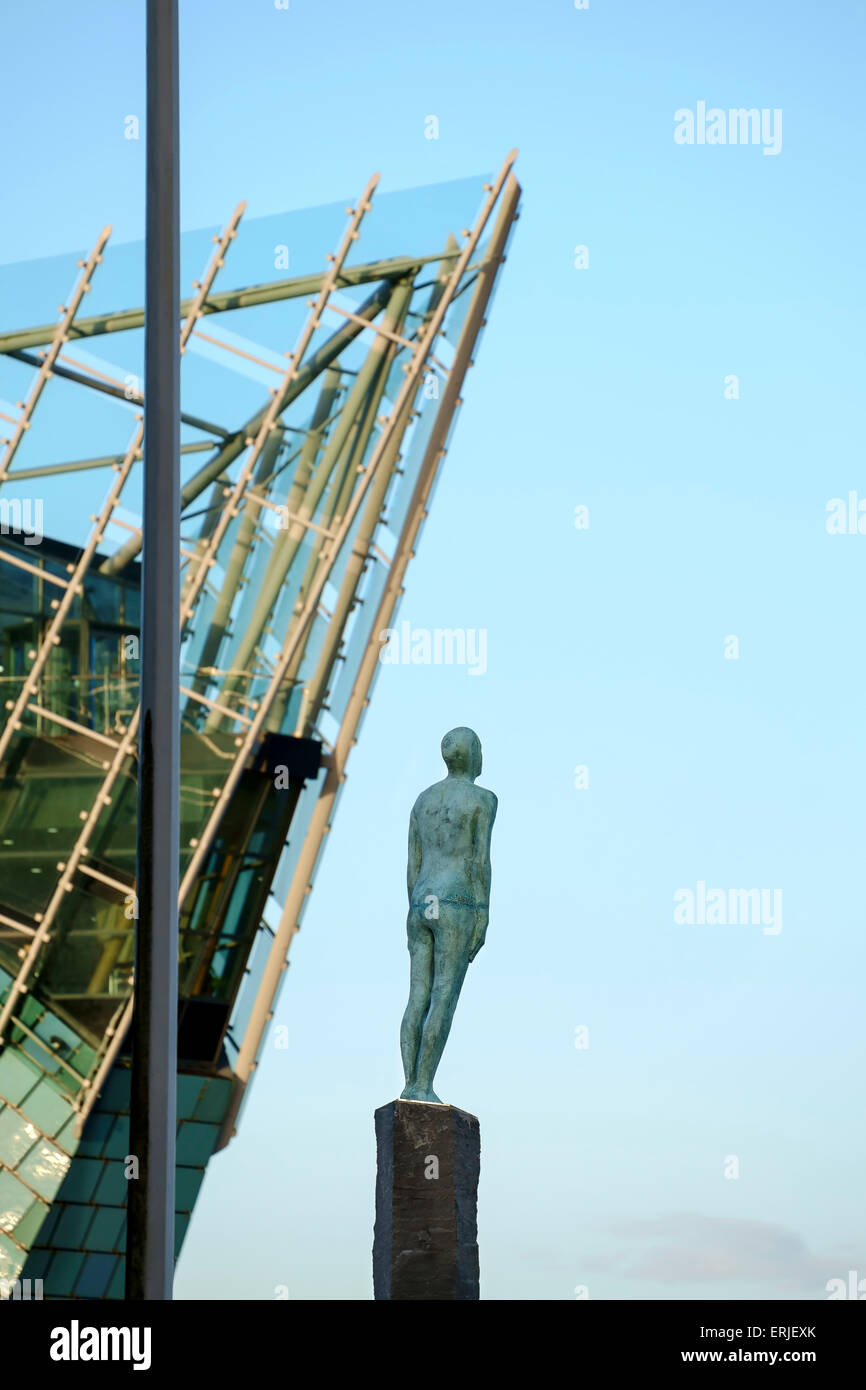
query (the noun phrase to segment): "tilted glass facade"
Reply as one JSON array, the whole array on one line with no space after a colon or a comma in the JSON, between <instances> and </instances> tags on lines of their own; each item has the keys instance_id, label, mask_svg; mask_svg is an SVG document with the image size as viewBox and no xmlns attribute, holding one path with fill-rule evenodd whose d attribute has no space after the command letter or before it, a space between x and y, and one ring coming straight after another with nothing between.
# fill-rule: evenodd
<instances>
[{"instance_id":1,"label":"tilted glass facade","mask_svg":"<svg viewBox=\"0 0 866 1390\"><path fill-rule=\"evenodd\" d=\"M230 1139L260 1048L378 668L383 632L393 619L519 204L519 191L508 161L499 176L382 196L371 182L356 203L246 221L242 204L224 226L182 238L182 571L181 622L181 845L176 1239L179 1250L210 1155ZM134 977L137 725L138 721L142 434L147 405L143 368L143 246L112 246L106 229L88 253L0 269L0 705L0 1280L41 1279L46 1298L122 1297L129 1134L129 1061L126 1044Z\"/></svg>"}]
</instances>

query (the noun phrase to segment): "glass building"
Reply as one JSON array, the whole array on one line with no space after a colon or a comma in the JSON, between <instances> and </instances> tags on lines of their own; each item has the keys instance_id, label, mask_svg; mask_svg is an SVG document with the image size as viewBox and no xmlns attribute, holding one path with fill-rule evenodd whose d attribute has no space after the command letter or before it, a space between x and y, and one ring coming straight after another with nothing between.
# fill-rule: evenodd
<instances>
[{"instance_id":1,"label":"glass building","mask_svg":"<svg viewBox=\"0 0 866 1390\"><path fill-rule=\"evenodd\" d=\"M225 227L185 234L181 243L182 467L181 613L165 619L181 622L181 841L176 1252L181 1246L208 1160L235 1132L372 686L448 440L519 205L511 155L496 176L380 196L373 179L357 202L245 221L241 204ZM90 252L0 268L0 1002L0 1291L38 1279L45 1298L122 1298L129 1139L129 1030L134 962L144 323L144 243L113 246L106 228Z\"/></svg>"}]
</instances>

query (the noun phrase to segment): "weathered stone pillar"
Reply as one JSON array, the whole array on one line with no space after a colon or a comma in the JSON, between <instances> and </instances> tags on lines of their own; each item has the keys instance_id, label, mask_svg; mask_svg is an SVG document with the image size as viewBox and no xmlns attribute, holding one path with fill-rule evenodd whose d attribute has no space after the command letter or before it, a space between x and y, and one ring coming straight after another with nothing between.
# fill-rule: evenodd
<instances>
[{"instance_id":1,"label":"weathered stone pillar","mask_svg":"<svg viewBox=\"0 0 866 1390\"><path fill-rule=\"evenodd\" d=\"M477 1117L449 1105L397 1100L375 1111L377 1154L376 1212L373 1254L375 1300L477 1300L479 1296L479 1261L477 1241L477 1194L480 1166L480 1129Z\"/></svg>"}]
</instances>

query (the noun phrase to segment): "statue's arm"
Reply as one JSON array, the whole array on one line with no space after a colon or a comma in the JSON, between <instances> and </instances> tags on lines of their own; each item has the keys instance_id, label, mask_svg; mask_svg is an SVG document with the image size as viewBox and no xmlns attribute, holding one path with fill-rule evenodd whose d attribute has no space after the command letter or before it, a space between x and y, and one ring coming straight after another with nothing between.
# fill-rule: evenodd
<instances>
[{"instance_id":1,"label":"statue's arm","mask_svg":"<svg viewBox=\"0 0 866 1390\"><path fill-rule=\"evenodd\" d=\"M469 956L470 963L484 944L488 922L491 879L491 860L490 855L492 831L498 805L497 798L491 792L480 805L475 819L473 841L474 848L473 869L473 882L476 904L476 923Z\"/></svg>"},{"instance_id":2,"label":"statue's arm","mask_svg":"<svg viewBox=\"0 0 866 1390\"><path fill-rule=\"evenodd\" d=\"M408 841L407 880L408 897L411 904L413 892L421 869L421 842L414 807L410 815Z\"/></svg>"}]
</instances>

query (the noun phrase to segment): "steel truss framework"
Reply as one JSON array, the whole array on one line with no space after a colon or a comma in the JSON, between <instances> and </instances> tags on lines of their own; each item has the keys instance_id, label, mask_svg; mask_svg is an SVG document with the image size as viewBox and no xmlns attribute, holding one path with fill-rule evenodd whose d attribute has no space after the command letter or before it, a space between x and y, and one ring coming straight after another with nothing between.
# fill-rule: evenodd
<instances>
[{"instance_id":1,"label":"steel truss framework","mask_svg":"<svg viewBox=\"0 0 866 1390\"><path fill-rule=\"evenodd\" d=\"M183 457L209 454L182 485L181 608L183 729L212 756L210 782L202 791L182 859L179 905L183 915L208 873L227 810L269 733L317 740L324 749L322 772L303 792L269 906L255 939L258 964L233 1041L234 1091L220 1142L228 1142L265 1033L378 667L382 631L391 626L500 265L520 199L511 153L484 192L476 222L425 255L356 263L355 248L374 205L378 174L351 209L338 248L320 273L224 290L246 205L236 208L192 297L180 303L180 353L196 339L227 360L240 359L273 376L265 401L241 424L182 415L187 427L205 436L182 443ZM83 544L55 563L0 536L0 587L11 572L30 577L45 595L45 619L17 669L4 675L0 768L7 775L27 738L52 738L87 764L94 783L74 838L53 867L37 911L14 906L0 913L0 956L13 977L0 1012L0 1049L16 1028L26 1033L21 1004L40 986L46 961L62 950L75 915L67 910L70 896L97 889L128 927L134 885L127 857L100 849L135 776L138 718L134 658L119 683L92 681L76 708L52 696L52 664L92 583L135 580L141 543L134 483L141 469L142 413L124 450L71 462L21 462L22 445L39 426L39 406L56 376L95 400L106 396L147 409L142 388L93 365L83 348L142 328L142 308L82 316L82 306L109 253L109 227L100 234L56 323L0 334L0 357L35 372L0 445L0 489L42 478L114 476ZM307 317L280 370L273 351L221 330L233 311L307 298ZM79 1136L123 1046L133 1006L128 988L119 998L73 1101ZM366 297L351 309L343 292L367 286Z\"/></svg>"}]
</instances>

